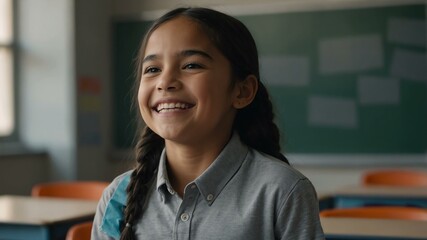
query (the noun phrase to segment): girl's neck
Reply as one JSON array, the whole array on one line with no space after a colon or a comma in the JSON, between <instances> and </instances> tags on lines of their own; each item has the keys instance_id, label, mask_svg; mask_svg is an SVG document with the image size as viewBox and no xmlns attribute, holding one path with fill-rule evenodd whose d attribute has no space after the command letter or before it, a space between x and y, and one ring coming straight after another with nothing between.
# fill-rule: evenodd
<instances>
[{"instance_id":1,"label":"girl's neck","mask_svg":"<svg viewBox=\"0 0 427 240\"><path fill-rule=\"evenodd\" d=\"M177 193L183 198L184 190L188 183L192 182L208 168L217 157L230 139L228 138L219 143L211 144L207 146L189 146L175 143L165 140L166 148L167 164L168 176L172 186Z\"/></svg>"}]
</instances>

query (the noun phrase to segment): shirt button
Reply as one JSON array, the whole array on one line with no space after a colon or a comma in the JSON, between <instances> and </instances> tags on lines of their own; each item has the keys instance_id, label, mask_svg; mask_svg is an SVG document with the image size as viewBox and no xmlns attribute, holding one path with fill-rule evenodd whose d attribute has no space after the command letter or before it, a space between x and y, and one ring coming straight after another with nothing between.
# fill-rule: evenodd
<instances>
[{"instance_id":1,"label":"shirt button","mask_svg":"<svg viewBox=\"0 0 427 240\"><path fill-rule=\"evenodd\" d=\"M196 187L196 185L194 183L192 186L191 184L191 189L195 189Z\"/></svg>"},{"instance_id":2,"label":"shirt button","mask_svg":"<svg viewBox=\"0 0 427 240\"><path fill-rule=\"evenodd\" d=\"M183 213L183 215L182 213L180 217L181 219L181 220L185 222L189 220L189 214L185 213Z\"/></svg>"},{"instance_id":3,"label":"shirt button","mask_svg":"<svg viewBox=\"0 0 427 240\"><path fill-rule=\"evenodd\" d=\"M209 194L207 197L208 202L209 201L212 201L214 197L212 194Z\"/></svg>"}]
</instances>

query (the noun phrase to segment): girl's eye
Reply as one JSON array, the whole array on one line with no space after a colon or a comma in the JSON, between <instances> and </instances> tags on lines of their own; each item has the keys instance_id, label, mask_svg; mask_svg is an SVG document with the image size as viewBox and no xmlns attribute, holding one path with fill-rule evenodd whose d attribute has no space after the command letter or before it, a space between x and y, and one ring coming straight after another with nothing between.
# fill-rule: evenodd
<instances>
[{"instance_id":1,"label":"girl's eye","mask_svg":"<svg viewBox=\"0 0 427 240\"><path fill-rule=\"evenodd\" d=\"M202 66L198 64L194 63L188 63L190 64L186 64L184 67L184 69L198 69L202 68Z\"/></svg>"},{"instance_id":2,"label":"girl's eye","mask_svg":"<svg viewBox=\"0 0 427 240\"><path fill-rule=\"evenodd\" d=\"M145 73L155 73L160 71L160 69L155 67L147 67L144 72Z\"/></svg>"}]
</instances>

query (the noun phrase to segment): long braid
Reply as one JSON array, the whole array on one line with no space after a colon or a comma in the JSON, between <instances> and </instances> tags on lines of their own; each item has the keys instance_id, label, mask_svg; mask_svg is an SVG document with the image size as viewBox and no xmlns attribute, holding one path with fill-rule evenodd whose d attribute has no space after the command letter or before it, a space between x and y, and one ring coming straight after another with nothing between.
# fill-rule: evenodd
<instances>
[{"instance_id":1,"label":"long braid","mask_svg":"<svg viewBox=\"0 0 427 240\"><path fill-rule=\"evenodd\" d=\"M141 216L142 217L144 205L147 199L148 192L157 171L159 161L161 152L164 146L164 140L150 129L145 127L141 138L136 146L136 155L137 165L130 178L130 182L127 188L127 204L124 213L124 224L122 227L122 231L120 240L132 240L136 239L135 233L132 227Z\"/></svg>"},{"instance_id":2,"label":"long braid","mask_svg":"<svg viewBox=\"0 0 427 240\"><path fill-rule=\"evenodd\" d=\"M234 125L235 128L239 134L242 141L249 146L260 151L273 156L287 163L289 163L286 157L281 153L280 140L280 135L278 127L274 122L274 116L272 103L265 87L260 81L259 84L258 91L252 103L244 109L239 110L236 117Z\"/></svg>"}]
</instances>

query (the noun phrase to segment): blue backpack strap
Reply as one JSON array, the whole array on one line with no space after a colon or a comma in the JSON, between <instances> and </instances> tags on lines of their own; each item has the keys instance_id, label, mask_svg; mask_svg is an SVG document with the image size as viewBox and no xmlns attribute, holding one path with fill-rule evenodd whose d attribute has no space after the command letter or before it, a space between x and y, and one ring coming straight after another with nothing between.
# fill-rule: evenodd
<instances>
[{"instance_id":1,"label":"blue backpack strap","mask_svg":"<svg viewBox=\"0 0 427 240\"><path fill-rule=\"evenodd\" d=\"M106 207L100 228L101 230L109 236L115 238L119 238L121 233L120 228L124 220L124 209L126 205L127 198L127 194L126 190L128 185L130 181L130 174L126 174L120 182L117 187L113 195L109 201Z\"/></svg>"}]
</instances>

